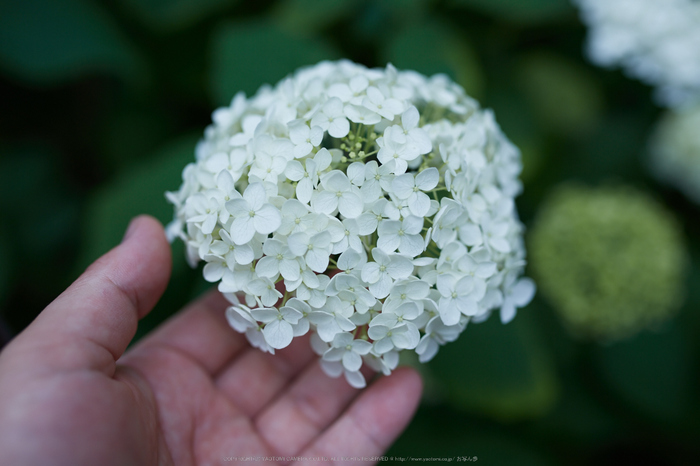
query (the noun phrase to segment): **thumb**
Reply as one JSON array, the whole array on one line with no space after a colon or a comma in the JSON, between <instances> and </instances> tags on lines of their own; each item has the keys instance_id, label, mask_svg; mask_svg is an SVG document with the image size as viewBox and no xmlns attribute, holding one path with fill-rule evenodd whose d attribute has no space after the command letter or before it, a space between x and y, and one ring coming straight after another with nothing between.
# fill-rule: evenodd
<instances>
[{"instance_id":1,"label":"thumb","mask_svg":"<svg viewBox=\"0 0 700 466\"><path fill-rule=\"evenodd\" d=\"M95 262L64 292L43 311L32 324L7 347L7 351L22 351L25 356L36 355L35 365L59 369L95 369L113 375L116 360L121 356L136 332L138 320L150 311L164 291L170 275L171 263L170 248L160 223L151 217L141 216L132 221L122 242Z\"/></svg>"}]
</instances>

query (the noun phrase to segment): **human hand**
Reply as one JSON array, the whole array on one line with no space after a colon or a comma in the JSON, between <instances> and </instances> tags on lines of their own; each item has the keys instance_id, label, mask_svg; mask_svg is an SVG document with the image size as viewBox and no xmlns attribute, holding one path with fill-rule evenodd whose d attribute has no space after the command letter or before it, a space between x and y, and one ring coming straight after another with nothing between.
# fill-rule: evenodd
<instances>
[{"instance_id":1,"label":"human hand","mask_svg":"<svg viewBox=\"0 0 700 466\"><path fill-rule=\"evenodd\" d=\"M298 463L311 463L311 457L380 456L411 419L421 395L420 377L411 369L400 369L359 392L341 379L331 379L323 373L307 341L296 341L273 357L250 347L245 338L231 329L223 317L227 302L215 291L196 301L125 353L126 348L135 333L138 320L148 313L163 293L170 275L170 249L160 225L150 217L134 219L121 244L99 259L0 353L0 451L3 464L102 465L221 464L235 457L303 457Z\"/></svg>"}]
</instances>

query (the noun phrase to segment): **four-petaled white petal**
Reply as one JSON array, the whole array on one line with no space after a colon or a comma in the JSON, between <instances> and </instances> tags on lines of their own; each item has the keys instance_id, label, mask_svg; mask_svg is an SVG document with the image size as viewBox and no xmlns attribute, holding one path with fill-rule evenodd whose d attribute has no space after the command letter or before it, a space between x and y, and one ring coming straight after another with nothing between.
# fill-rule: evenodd
<instances>
[{"instance_id":1,"label":"four-petaled white petal","mask_svg":"<svg viewBox=\"0 0 700 466\"><path fill-rule=\"evenodd\" d=\"M334 170L321 177L321 184L324 190L315 192L311 200L312 207L315 211L330 215L337 210L344 216L348 218L357 218L362 212L364 204L357 188L353 186L347 176L340 171Z\"/></svg>"},{"instance_id":2,"label":"four-petaled white petal","mask_svg":"<svg viewBox=\"0 0 700 466\"><path fill-rule=\"evenodd\" d=\"M535 293L536 287L532 279L526 277L520 279L516 284L505 293L503 304L500 310L500 314L501 320L504 324L509 322L514 318L517 311L517 308L526 306L532 299Z\"/></svg>"},{"instance_id":3,"label":"four-petaled white petal","mask_svg":"<svg viewBox=\"0 0 700 466\"><path fill-rule=\"evenodd\" d=\"M378 248L373 248L372 253L374 261L366 263L363 267L361 275L362 280L370 284L369 290L376 298L380 299L389 295L394 280L406 278L413 272L413 265L410 259L402 255L390 253L388 254Z\"/></svg>"},{"instance_id":4,"label":"four-petaled white petal","mask_svg":"<svg viewBox=\"0 0 700 466\"><path fill-rule=\"evenodd\" d=\"M471 316L475 315L478 311L477 302L471 296L474 286L474 278L470 276L457 277L448 273L443 274L439 274L437 278L437 288L441 295L439 302L439 309L440 315L445 325L454 325L459 322L460 314Z\"/></svg>"},{"instance_id":5,"label":"four-petaled white petal","mask_svg":"<svg viewBox=\"0 0 700 466\"><path fill-rule=\"evenodd\" d=\"M328 266L331 252L331 234L327 231L321 231L312 236L305 232L300 232L290 235L288 239L288 246L291 253L296 257L303 257L307 265L315 272L321 273L325 271Z\"/></svg>"},{"instance_id":6,"label":"four-petaled white petal","mask_svg":"<svg viewBox=\"0 0 700 466\"><path fill-rule=\"evenodd\" d=\"M230 234L235 244L244 244L248 242L252 239L256 232L266 235L275 231L281 225L281 215L278 209L271 204L265 202L267 199L267 193L261 183L252 183L246 189L241 199L232 199L226 203L226 208L234 218Z\"/></svg>"},{"instance_id":7,"label":"four-petaled white petal","mask_svg":"<svg viewBox=\"0 0 700 466\"><path fill-rule=\"evenodd\" d=\"M313 117L311 121L311 126L317 126L328 132L330 136L337 138L344 138L349 132L349 123L345 115L343 102L338 98L333 97L327 100L323 106Z\"/></svg>"},{"instance_id":8,"label":"four-petaled white petal","mask_svg":"<svg viewBox=\"0 0 700 466\"><path fill-rule=\"evenodd\" d=\"M331 342L331 346L322 356L325 361L341 361L345 370L353 372L358 371L362 364L362 356L368 354L372 348L372 344L367 341L354 339L352 334L344 332L335 335Z\"/></svg>"},{"instance_id":9,"label":"four-petaled white petal","mask_svg":"<svg viewBox=\"0 0 700 466\"><path fill-rule=\"evenodd\" d=\"M428 212L430 208L430 197L424 193L433 189L437 186L439 179L439 173L436 168L431 167L415 175L408 173L394 177L392 184L393 192L399 199L406 200L409 208L412 214L418 217L424 217Z\"/></svg>"},{"instance_id":10,"label":"four-petaled white petal","mask_svg":"<svg viewBox=\"0 0 700 466\"><path fill-rule=\"evenodd\" d=\"M302 313L292 307L286 306L280 309L270 308L256 308L251 310L251 316L256 320L265 324L262 331L266 341L273 349L280 349L284 348L290 344L294 336L293 325L297 324L302 315Z\"/></svg>"},{"instance_id":11,"label":"four-petaled white petal","mask_svg":"<svg viewBox=\"0 0 700 466\"><path fill-rule=\"evenodd\" d=\"M378 236L377 246L385 252L389 253L393 252L398 248L399 252L408 256L414 257L422 253L425 247L424 240L420 233L423 227L423 218L410 215L400 221L388 220L382 221L379 225L377 230Z\"/></svg>"},{"instance_id":12,"label":"four-petaled white petal","mask_svg":"<svg viewBox=\"0 0 700 466\"><path fill-rule=\"evenodd\" d=\"M377 87L371 86L367 88L367 96L363 100L362 105L372 111L391 121L393 120L395 116L403 111L403 105L399 100L389 97L387 98Z\"/></svg>"},{"instance_id":13,"label":"four-petaled white petal","mask_svg":"<svg viewBox=\"0 0 700 466\"><path fill-rule=\"evenodd\" d=\"M294 158L298 159L306 156L316 147L321 143L323 136L323 129L318 126L309 127L303 120L297 120L289 124L289 137L291 141L295 146L293 152Z\"/></svg>"}]
</instances>

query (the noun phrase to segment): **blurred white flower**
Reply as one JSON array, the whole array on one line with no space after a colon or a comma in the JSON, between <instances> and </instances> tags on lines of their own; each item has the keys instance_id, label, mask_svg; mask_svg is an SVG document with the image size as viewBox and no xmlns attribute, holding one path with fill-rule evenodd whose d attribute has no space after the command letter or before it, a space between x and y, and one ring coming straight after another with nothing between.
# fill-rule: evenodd
<instances>
[{"instance_id":1,"label":"blurred white flower","mask_svg":"<svg viewBox=\"0 0 700 466\"><path fill-rule=\"evenodd\" d=\"M700 99L700 12L700 3L696 0L573 0L580 6L582 19L590 27L587 46L589 58L597 64L608 67L621 66L632 76L657 87L657 99L664 105L675 107Z\"/></svg>"},{"instance_id":2,"label":"blurred white flower","mask_svg":"<svg viewBox=\"0 0 700 466\"><path fill-rule=\"evenodd\" d=\"M650 155L649 164L651 174L667 184L674 186L695 202L700 204L700 104L688 108L669 111L662 119L651 138L649 150Z\"/></svg>"}]
</instances>

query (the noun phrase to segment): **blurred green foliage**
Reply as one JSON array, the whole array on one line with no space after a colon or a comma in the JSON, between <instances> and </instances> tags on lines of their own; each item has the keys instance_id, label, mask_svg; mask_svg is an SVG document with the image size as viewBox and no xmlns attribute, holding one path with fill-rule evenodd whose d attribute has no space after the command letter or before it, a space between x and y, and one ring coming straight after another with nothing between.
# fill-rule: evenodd
<instances>
[{"instance_id":1,"label":"blurred green foliage","mask_svg":"<svg viewBox=\"0 0 700 466\"><path fill-rule=\"evenodd\" d=\"M558 395L558 384L552 361L548 354L532 316L526 315L520 317L514 325L503 326L498 319L491 319L483 324L470 326L468 338L462 338L443 348L435 359L423 369L428 376L437 379L435 388L439 395L450 401L453 405L469 411L481 413L503 421L512 421L538 417L551 409Z\"/></svg>"},{"instance_id":2,"label":"blurred green foliage","mask_svg":"<svg viewBox=\"0 0 700 466\"><path fill-rule=\"evenodd\" d=\"M181 183L182 168L193 160L193 148L199 138L199 134L183 135L169 142L148 159L132 165L127 172L123 173L108 184L95 190L85 206L85 216L90 220L86 223L85 236L81 249L81 255L78 260L78 269L85 269L93 260L106 252L119 242L131 219L140 214L152 215L165 225L173 218L172 205L164 201L164 193ZM184 266L184 255L178 254L174 259L174 267Z\"/></svg>"},{"instance_id":3,"label":"blurred green foliage","mask_svg":"<svg viewBox=\"0 0 700 466\"><path fill-rule=\"evenodd\" d=\"M421 70L422 74L431 75L441 73L450 75L464 87L468 94L476 98L481 98L483 90L484 80L478 59L472 47L466 38L460 38L458 32L438 21L424 21L417 24L408 24L392 37L383 45L380 56L383 61L390 63L400 69L408 69Z\"/></svg>"},{"instance_id":4,"label":"blurred green foliage","mask_svg":"<svg viewBox=\"0 0 700 466\"><path fill-rule=\"evenodd\" d=\"M158 31L168 32L189 27L208 16L215 14L234 4L236 0L121 0L125 7L140 21L148 27Z\"/></svg>"},{"instance_id":5,"label":"blurred green foliage","mask_svg":"<svg viewBox=\"0 0 700 466\"><path fill-rule=\"evenodd\" d=\"M505 327L495 317L483 324L471 325L458 341L443 348L433 362L422 367L428 389L418 416L389 453L396 456L475 456L484 464L699 464L700 456L695 440L700 436L700 316L700 208L674 190L657 184L642 164L648 134L662 111L652 103L650 89L618 72L593 68L582 55L585 32L569 0L264 0L253 2L217 0L9 0L0 2L0 174L0 303L2 319L17 333L89 263L119 241L131 216L145 211L166 223L173 213L162 192L178 188L182 167L194 157L194 146L217 106L227 104L238 90L251 94L263 83L273 84L298 67L342 56L372 67L391 63L427 74L446 73L494 112L503 130L523 151L525 190L517 202L522 220L529 227L543 200L565 180L591 185L617 181L649 192L678 218L689 252L690 273L684 285L688 296L672 323L609 345L572 338L548 302L539 296ZM185 266L181 242L174 245L174 275L162 301L138 328L141 336L207 287L199 271Z\"/></svg>"},{"instance_id":6,"label":"blurred green foliage","mask_svg":"<svg viewBox=\"0 0 700 466\"><path fill-rule=\"evenodd\" d=\"M569 13L573 7L567 0L452 0L452 4L459 7L480 11L504 20L509 21L529 23L546 22L555 19L559 16Z\"/></svg>"},{"instance_id":7,"label":"blurred green foliage","mask_svg":"<svg viewBox=\"0 0 700 466\"><path fill-rule=\"evenodd\" d=\"M301 37L286 31L268 20L241 23L223 23L212 32L212 61L210 75L210 87L214 101L219 105L228 105L237 92L242 91L249 95L253 94L263 84L274 84L299 67L323 60L340 58L340 54L321 40Z\"/></svg>"},{"instance_id":8,"label":"blurred green foliage","mask_svg":"<svg viewBox=\"0 0 700 466\"><path fill-rule=\"evenodd\" d=\"M87 0L24 0L20 2L3 1L0 5L0 66L8 73L24 80L45 83L68 80L95 71L109 72L126 79L140 78L143 71L138 53L98 3Z\"/></svg>"}]
</instances>

